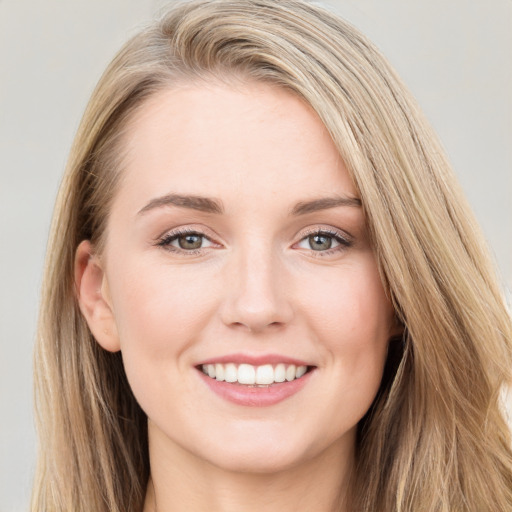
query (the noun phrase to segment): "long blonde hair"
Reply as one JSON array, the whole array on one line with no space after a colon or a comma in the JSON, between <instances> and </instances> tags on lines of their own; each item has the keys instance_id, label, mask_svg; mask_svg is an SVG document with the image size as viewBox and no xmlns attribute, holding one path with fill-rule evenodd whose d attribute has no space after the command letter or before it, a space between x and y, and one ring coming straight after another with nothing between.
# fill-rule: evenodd
<instances>
[{"instance_id":1,"label":"long blonde hair","mask_svg":"<svg viewBox=\"0 0 512 512\"><path fill-rule=\"evenodd\" d=\"M369 512L504 512L512 510L512 459L509 431L500 408L500 389L509 380L512 361L511 323L483 241L440 146L407 90L381 55L357 30L322 8L301 0L195 0L175 5L157 22L129 41L107 69L91 99L78 132L57 201L48 249L35 360L37 412L40 438L40 452L31 510L39 512L141 511L149 472L146 418L129 389L120 354L107 353L95 342L77 305L74 280L74 254L79 243L86 238L101 246L110 204L122 169L122 134L134 111L151 95L182 80L261 80L292 91L313 107L329 131L359 191L382 277L404 328L404 338L391 341L384 378L376 400L360 424L351 509Z\"/></svg>"}]
</instances>

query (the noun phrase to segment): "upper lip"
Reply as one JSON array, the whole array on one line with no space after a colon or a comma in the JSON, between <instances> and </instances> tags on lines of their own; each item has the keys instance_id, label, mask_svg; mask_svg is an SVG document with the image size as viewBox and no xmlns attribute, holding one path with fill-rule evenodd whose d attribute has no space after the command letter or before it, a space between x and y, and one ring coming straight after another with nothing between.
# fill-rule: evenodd
<instances>
[{"instance_id":1,"label":"upper lip","mask_svg":"<svg viewBox=\"0 0 512 512\"><path fill-rule=\"evenodd\" d=\"M240 364L249 364L255 366L260 366L268 364L276 365L281 363L286 365L307 366L313 366L311 363L295 358L283 355L275 354L266 354L254 355L238 353L234 353L231 354L209 358L201 361L196 365L198 366L212 364L225 364L229 363Z\"/></svg>"}]
</instances>

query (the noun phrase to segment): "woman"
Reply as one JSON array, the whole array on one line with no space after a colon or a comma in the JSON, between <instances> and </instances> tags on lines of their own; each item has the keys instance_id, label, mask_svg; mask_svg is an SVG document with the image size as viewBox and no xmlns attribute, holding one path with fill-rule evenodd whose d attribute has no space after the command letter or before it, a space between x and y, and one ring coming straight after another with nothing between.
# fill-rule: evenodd
<instances>
[{"instance_id":1,"label":"woman","mask_svg":"<svg viewBox=\"0 0 512 512\"><path fill-rule=\"evenodd\" d=\"M512 509L512 461L509 432L500 409L499 393L509 378L512 339L510 320L480 235L436 139L401 82L373 46L353 28L320 7L297 0L197 0L174 7L160 21L132 39L112 62L94 93L77 136L56 207L46 271L36 362L41 451L32 509L39 511L313 510L318 511L507 511Z\"/></svg>"}]
</instances>

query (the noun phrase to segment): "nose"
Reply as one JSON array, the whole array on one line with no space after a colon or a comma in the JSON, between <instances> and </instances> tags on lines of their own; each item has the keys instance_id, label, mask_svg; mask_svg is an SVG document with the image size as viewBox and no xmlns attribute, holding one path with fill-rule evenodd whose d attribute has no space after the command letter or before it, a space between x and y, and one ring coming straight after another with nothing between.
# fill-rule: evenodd
<instances>
[{"instance_id":1,"label":"nose","mask_svg":"<svg viewBox=\"0 0 512 512\"><path fill-rule=\"evenodd\" d=\"M289 291L279 258L269 249L260 249L233 255L234 262L226 267L225 279L224 298L221 308L221 318L224 324L233 327L238 327L254 333L263 331L268 328L283 326L291 321L293 317L293 307L288 299Z\"/></svg>"}]
</instances>

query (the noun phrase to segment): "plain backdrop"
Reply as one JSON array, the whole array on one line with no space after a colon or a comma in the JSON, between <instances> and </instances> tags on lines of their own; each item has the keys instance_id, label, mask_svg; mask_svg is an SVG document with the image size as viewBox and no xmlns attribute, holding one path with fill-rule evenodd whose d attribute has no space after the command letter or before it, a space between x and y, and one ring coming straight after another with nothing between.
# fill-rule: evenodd
<instances>
[{"instance_id":1,"label":"plain backdrop","mask_svg":"<svg viewBox=\"0 0 512 512\"><path fill-rule=\"evenodd\" d=\"M72 139L87 100L100 74L121 44L156 14L165 3L158 0L0 0L0 377L0 512L27 511L35 460L36 445L32 413L32 355L41 273L53 203ZM509 299L512 286L512 176L511 154L512 128L512 1L425 0L330 0L327 4L367 34L382 50L410 87L438 132L495 255Z\"/></svg>"}]
</instances>

